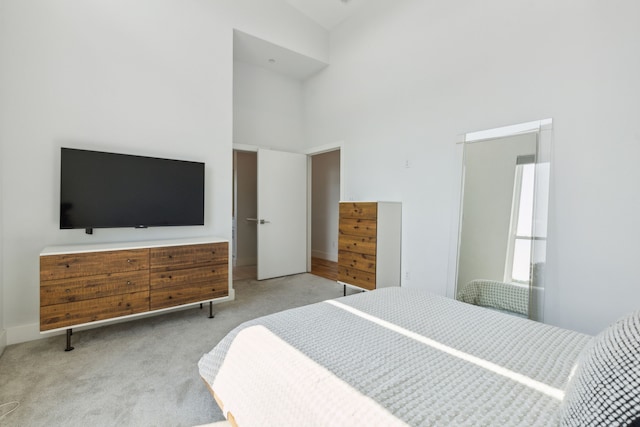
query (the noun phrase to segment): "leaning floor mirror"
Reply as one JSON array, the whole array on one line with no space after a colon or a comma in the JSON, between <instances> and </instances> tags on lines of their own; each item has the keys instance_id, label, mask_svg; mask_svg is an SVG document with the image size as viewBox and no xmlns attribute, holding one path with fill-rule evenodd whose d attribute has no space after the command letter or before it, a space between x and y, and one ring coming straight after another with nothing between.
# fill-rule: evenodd
<instances>
[{"instance_id":1,"label":"leaning floor mirror","mask_svg":"<svg viewBox=\"0 0 640 427\"><path fill-rule=\"evenodd\" d=\"M541 321L543 312L550 168L550 120L488 131L466 134L463 149L463 166L456 285L456 298L462 301L519 316Z\"/></svg>"}]
</instances>

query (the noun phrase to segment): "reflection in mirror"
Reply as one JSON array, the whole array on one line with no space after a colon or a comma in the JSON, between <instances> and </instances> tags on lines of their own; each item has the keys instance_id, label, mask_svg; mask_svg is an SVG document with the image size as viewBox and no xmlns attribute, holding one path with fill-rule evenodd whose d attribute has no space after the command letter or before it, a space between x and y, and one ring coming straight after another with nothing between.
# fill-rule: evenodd
<instances>
[{"instance_id":1,"label":"reflection in mirror","mask_svg":"<svg viewBox=\"0 0 640 427\"><path fill-rule=\"evenodd\" d=\"M539 131L464 143L463 183L457 278L457 299L523 317L538 319L540 311L536 306L541 292L534 293L534 288L542 289L543 272L545 259L549 163L541 160L539 145Z\"/></svg>"}]
</instances>

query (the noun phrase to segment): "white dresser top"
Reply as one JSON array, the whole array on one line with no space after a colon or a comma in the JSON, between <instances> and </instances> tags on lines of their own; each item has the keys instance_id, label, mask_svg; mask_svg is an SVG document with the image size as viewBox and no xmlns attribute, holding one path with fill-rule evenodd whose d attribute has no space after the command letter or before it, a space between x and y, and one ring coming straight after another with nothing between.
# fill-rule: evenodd
<instances>
[{"instance_id":1,"label":"white dresser top","mask_svg":"<svg viewBox=\"0 0 640 427\"><path fill-rule=\"evenodd\" d=\"M41 251L40 256L58 255L76 253L94 252L120 250L141 249L148 248L172 246L191 245L211 243L228 242L227 239L209 236L211 237L199 237L179 239L156 240L146 241L118 242L87 244L79 244L55 246L46 247Z\"/></svg>"}]
</instances>

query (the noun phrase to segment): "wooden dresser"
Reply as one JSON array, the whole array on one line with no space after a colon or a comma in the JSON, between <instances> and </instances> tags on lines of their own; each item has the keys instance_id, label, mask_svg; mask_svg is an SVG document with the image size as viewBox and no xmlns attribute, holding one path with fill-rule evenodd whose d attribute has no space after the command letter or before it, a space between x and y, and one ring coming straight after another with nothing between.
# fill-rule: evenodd
<instances>
[{"instance_id":1,"label":"wooden dresser","mask_svg":"<svg viewBox=\"0 0 640 427\"><path fill-rule=\"evenodd\" d=\"M338 282L344 285L369 290L392 286L400 286L401 220L401 203L395 202L340 202L339 209L338 264Z\"/></svg>"},{"instance_id":2,"label":"wooden dresser","mask_svg":"<svg viewBox=\"0 0 640 427\"><path fill-rule=\"evenodd\" d=\"M40 332L67 329L67 350L71 349L69 339L71 328L108 320L125 318L186 305L209 302L229 295L229 268L228 241L214 238L187 239L115 244L62 246L45 248L40 255Z\"/></svg>"}]
</instances>

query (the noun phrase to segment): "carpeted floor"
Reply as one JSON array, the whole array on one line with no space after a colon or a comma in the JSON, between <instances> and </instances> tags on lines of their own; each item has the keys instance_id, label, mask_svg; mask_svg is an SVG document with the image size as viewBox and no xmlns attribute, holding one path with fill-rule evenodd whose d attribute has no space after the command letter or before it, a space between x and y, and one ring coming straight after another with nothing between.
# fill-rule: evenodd
<instances>
[{"instance_id":1,"label":"carpeted floor","mask_svg":"<svg viewBox=\"0 0 640 427\"><path fill-rule=\"evenodd\" d=\"M14 405L0 406L0 426L191 426L222 420L222 415L198 374L197 363L202 354L206 353L231 329L246 320L290 308L342 296L343 288L334 282L308 273L263 281L247 280L234 282L236 301L214 305L215 319L208 319L208 306L203 310L195 308L89 330L73 332L74 351L64 352L65 336L57 336L7 347L0 359L0 404L14 401L21 402L16 411L6 414Z\"/></svg>"}]
</instances>

